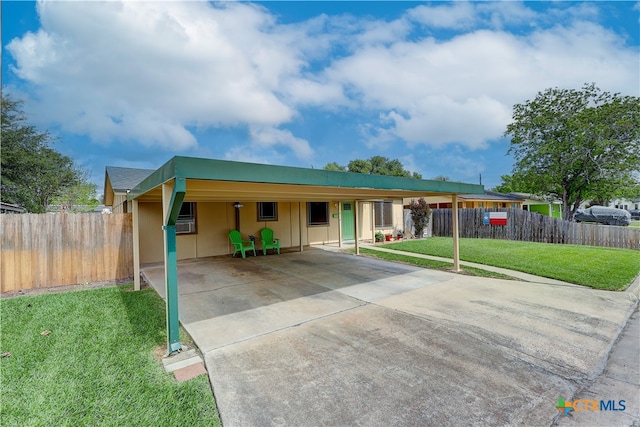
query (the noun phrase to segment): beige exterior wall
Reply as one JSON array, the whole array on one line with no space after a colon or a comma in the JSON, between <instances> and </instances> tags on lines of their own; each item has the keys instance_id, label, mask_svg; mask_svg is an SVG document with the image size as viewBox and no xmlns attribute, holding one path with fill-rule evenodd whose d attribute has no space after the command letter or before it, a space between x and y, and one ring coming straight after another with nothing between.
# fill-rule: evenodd
<instances>
[{"instance_id":1,"label":"beige exterior wall","mask_svg":"<svg viewBox=\"0 0 640 427\"><path fill-rule=\"evenodd\" d=\"M278 202L278 221L258 221L257 202L240 202L243 206L240 210L240 231L245 239L254 234L258 240L256 247L261 250L260 237L260 230L265 227L273 228L275 237L281 239L281 248L300 247L300 219L302 222L302 235L303 245L339 242L339 201L329 201L329 226L307 226L307 206L305 202ZM229 230L235 229L235 210L233 203L213 202L197 202L196 218L197 234L177 234L177 259L197 258L230 254L234 251L228 237ZM163 262L162 204L158 203L139 202L140 254L140 264ZM371 220L372 216L371 203L366 202L358 204L359 235L361 239L372 239ZM393 212L395 227L399 229L403 225L402 201L398 200L394 202Z\"/></svg>"},{"instance_id":2,"label":"beige exterior wall","mask_svg":"<svg viewBox=\"0 0 640 427\"><path fill-rule=\"evenodd\" d=\"M112 213L131 213L132 211L131 206L131 202L127 202L126 198L126 194L114 194L113 204L112 209Z\"/></svg>"}]
</instances>

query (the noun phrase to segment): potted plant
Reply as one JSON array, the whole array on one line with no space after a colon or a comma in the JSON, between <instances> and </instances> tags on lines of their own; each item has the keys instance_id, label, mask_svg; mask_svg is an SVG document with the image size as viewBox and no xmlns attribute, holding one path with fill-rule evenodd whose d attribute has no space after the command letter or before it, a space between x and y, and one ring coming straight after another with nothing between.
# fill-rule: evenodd
<instances>
[{"instance_id":1,"label":"potted plant","mask_svg":"<svg viewBox=\"0 0 640 427\"><path fill-rule=\"evenodd\" d=\"M398 229L395 233L396 237L396 240L402 240L404 237L404 233L403 231Z\"/></svg>"},{"instance_id":2,"label":"potted plant","mask_svg":"<svg viewBox=\"0 0 640 427\"><path fill-rule=\"evenodd\" d=\"M385 233L385 241L391 241L392 235L391 233L387 233L386 235Z\"/></svg>"},{"instance_id":3,"label":"potted plant","mask_svg":"<svg viewBox=\"0 0 640 427\"><path fill-rule=\"evenodd\" d=\"M384 241L384 236L382 232L378 231L375 234L375 240L376 242L380 242Z\"/></svg>"}]
</instances>

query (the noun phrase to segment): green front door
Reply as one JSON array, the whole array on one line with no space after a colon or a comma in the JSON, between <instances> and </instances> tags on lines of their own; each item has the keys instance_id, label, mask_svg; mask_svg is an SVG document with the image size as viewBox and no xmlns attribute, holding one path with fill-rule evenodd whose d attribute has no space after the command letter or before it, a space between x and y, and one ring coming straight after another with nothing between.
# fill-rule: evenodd
<instances>
[{"instance_id":1,"label":"green front door","mask_svg":"<svg viewBox=\"0 0 640 427\"><path fill-rule=\"evenodd\" d=\"M355 236L354 227L355 222L354 219L354 206L352 201L348 201L346 202L342 202L342 236L343 240L354 240Z\"/></svg>"}]
</instances>

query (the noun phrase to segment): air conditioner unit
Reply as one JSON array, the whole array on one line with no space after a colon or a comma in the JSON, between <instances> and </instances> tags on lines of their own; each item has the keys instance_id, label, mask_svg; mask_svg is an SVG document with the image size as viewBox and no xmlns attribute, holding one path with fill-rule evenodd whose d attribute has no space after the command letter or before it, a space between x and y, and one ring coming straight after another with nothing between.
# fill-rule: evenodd
<instances>
[{"instance_id":1,"label":"air conditioner unit","mask_svg":"<svg viewBox=\"0 0 640 427\"><path fill-rule=\"evenodd\" d=\"M182 223L176 223L176 233L180 233L184 234L191 233L195 232L195 223L193 222L184 222Z\"/></svg>"}]
</instances>

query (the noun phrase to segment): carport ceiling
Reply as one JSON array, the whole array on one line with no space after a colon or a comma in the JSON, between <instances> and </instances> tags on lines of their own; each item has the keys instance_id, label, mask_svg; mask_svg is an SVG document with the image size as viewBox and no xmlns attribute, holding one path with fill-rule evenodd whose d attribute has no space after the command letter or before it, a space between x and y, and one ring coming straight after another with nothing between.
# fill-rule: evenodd
<instances>
[{"instance_id":1,"label":"carport ceiling","mask_svg":"<svg viewBox=\"0 0 640 427\"><path fill-rule=\"evenodd\" d=\"M171 182L175 179L186 179L186 188L185 201L298 201L363 200L422 197L438 195L463 194L483 194L484 188L480 185L363 174L247 163L184 157L174 157L133 189L128 198L143 201L162 202L162 184Z\"/></svg>"}]
</instances>

